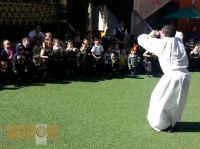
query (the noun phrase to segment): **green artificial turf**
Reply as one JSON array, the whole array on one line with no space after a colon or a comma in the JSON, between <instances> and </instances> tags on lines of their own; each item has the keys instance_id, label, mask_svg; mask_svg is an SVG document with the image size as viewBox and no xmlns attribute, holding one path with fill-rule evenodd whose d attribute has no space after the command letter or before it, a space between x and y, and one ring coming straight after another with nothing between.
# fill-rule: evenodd
<instances>
[{"instance_id":1,"label":"green artificial turf","mask_svg":"<svg viewBox=\"0 0 200 149\"><path fill-rule=\"evenodd\" d=\"M192 78L187 105L184 112L178 131L173 133L157 132L150 128L146 119L150 95L159 78L146 78L144 75L139 78L121 78L109 80L100 80L92 78L84 79L77 81L55 81L47 83L38 83L21 86L16 86L10 85L6 86L0 90L0 149L30 149L34 148L61 149L200 149L200 143L200 72L192 73ZM37 145L34 139L10 138L7 131L7 126L28 126L38 124L54 125L58 131L58 137L56 140L52 139L48 140L46 145Z\"/></svg>"}]
</instances>

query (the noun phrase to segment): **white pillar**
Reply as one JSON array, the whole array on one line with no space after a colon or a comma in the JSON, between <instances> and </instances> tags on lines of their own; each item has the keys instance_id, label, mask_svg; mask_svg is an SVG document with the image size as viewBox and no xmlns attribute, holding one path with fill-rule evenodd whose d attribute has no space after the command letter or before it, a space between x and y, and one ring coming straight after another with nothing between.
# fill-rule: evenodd
<instances>
[{"instance_id":1,"label":"white pillar","mask_svg":"<svg viewBox=\"0 0 200 149\"><path fill-rule=\"evenodd\" d=\"M88 9L88 25L87 29L88 31L92 31L92 4L93 3L89 2Z\"/></svg>"},{"instance_id":2,"label":"white pillar","mask_svg":"<svg viewBox=\"0 0 200 149\"><path fill-rule=\"evenodd\" d=\"M195 0L192 0L192 8L195 8Z\"/></svg>"}]
</instances>

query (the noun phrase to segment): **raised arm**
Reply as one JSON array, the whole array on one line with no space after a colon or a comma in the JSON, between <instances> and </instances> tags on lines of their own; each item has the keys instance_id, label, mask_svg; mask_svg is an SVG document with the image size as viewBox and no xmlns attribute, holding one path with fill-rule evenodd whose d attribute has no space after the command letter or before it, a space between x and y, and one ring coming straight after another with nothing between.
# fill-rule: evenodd
<instances>
[{"instance_id":1,"label":"raised arm","mask_svg":"<svg viewBox=\"0 0 200 149\"><path fill-rule=\"evenodd\" d=\"M153 53L158 56L161 54L162 46L163 46L162 42L163 43L162 39L159 39L155 37L156 33L157 32L153 31L149 34L143 34L138 37L138 44L144 48L146 50L152 53Z\"/></svg>"}]
</instances>

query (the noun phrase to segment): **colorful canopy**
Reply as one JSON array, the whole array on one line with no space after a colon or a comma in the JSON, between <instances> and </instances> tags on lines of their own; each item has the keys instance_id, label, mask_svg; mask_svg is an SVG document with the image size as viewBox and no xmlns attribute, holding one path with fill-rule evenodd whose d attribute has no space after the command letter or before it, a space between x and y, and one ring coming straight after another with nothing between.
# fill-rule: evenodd
<instances>
[{"instance_id":1,"label":"colorful canopy","mask_svg":"<svg viewBox=\"0 0 200 149\"><path fill-rule=\"evenodd\" d=\"M175 19L181 18L188 19L200 19L200 11L198 11L192 8L186 8L182 9L176 12L170 14L166 16L164 16L164 18Z\"/></svg>"}]
</instances>

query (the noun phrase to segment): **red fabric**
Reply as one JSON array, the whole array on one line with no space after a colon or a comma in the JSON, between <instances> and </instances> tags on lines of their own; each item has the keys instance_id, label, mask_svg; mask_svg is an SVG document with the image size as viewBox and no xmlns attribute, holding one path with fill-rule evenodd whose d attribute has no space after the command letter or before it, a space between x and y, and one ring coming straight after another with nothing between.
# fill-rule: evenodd
<instances>
[{"instance_id":1,"label":"red fabric","mask_svg":"<svg viewBox=\"0 0 200 149\"><path fill-rule=\"evenodd\" d=\"M13 57L13 50L11 49L5 49L9 57L9 59L12 59Z\"/></svg>"},{"instance_id":2,"label":"red fabric","mask_svg":"<svg viewBox=\"0 0 200 149\"><path fill-rule=\"evenodd\" d=\"M161 2L161 0L154 0L152 1L156 4L160 4Z\"/></svg>"}]
</instances>

